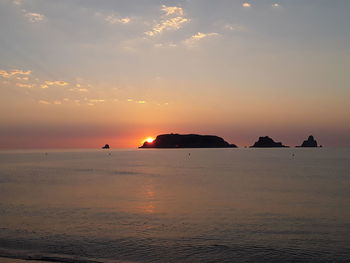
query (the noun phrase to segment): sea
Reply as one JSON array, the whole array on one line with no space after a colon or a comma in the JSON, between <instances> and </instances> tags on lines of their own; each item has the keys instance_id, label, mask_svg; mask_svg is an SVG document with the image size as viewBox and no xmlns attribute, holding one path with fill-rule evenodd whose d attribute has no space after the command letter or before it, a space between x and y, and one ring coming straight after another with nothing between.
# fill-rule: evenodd
<instances>
[{"instance_id":1,"label":"sea","mask_svg":"<svg viewBox=\"0 0 350 263\"><path fill-rule=\"evenodd\" d=\"M0 257L69 263L156 262L273 262L279 263L296 262L350 262L350 148L282 148L274 149L226 148L222 149L139 149L117 150L60 150L0 151Z\"/></svg>"}]
</instances>

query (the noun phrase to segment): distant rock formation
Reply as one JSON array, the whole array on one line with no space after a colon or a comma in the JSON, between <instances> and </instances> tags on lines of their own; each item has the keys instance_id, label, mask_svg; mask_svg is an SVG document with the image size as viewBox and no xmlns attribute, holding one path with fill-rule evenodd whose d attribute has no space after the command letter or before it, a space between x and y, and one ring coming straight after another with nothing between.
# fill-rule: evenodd
<instances>
[{"instance_id":1,"label":"distant rock formation","mask_svg":"<svg viewBox=\"0 0 350 263\"><path fill-rule=\"evenodd\" d=\"M140 148L220 148L237 147L236 145L230 144L220 137L211 135L206 135L188 134L184 135L178 134L164 134L162 135L158 135L153 142L145 142Z\"/></svg>"},{"instance_id":2,"label":"distant rock formation","mask_svg":"<svg viewBox=\"0 0 350 263\"><path fill-rule=\"evenodd\" d=\"M256 148L270 148L285 147L289 147L284 145L280 142L275 142L274 140L267 136L263 137L259 137L259 140L256 142L255 142L253 146L251 146L249 147Z\"/></svg>"},{"instance_id":3,"label":"distant rock formation","mask_svg":"<svg viewBox=\"0 0 350 263\"><path fill-rule=\"evenodd\" d=\"M307 140L303 141L302 145L300 146L297 147L318 147L318 143L317 142L312 135L310 135Z\"/></svg>"},{"instance_id":4,"label":"distant rock formation","mask_svg":"<svg viewBox=\"0 0 350 263\"><path fill-rule=\"evenodd\" d=\"M103 149L110 149L110 148L109 144L104 144L106 145L101 148Z\"/></svg>"}]
</instances>

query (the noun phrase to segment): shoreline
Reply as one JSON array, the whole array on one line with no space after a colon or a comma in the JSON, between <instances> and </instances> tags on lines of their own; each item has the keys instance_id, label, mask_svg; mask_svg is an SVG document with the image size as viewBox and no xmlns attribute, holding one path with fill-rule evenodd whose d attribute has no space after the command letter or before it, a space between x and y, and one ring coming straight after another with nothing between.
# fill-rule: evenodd
<instances>
[{"instance_id":1,"label":"shoreline","mask_svg":"<svg viewBox=\"0 0 350 263\"><path fill-rule=\"evenodd\" d=\"M24 251L4 251L0 250L0 262L3 263L122 263L122 261L104 261L106 260L100 261L101 260L83 258L72 256L59 255L53 254L42 254L42 255L35 253Z\"/></svg>"},{"instance_id":2,"label":"shoreline","mask_svg":"<svg viewBox=\"0 0 350 263\"><path fill-rule=\"evenodd\" d=\"M3 263L136 263L138 262L121 260L111 259L105 259L101 260L95 259L90 259L71 256L50 255L24 254L18 254L14 255L3 253L1 254L0 255L0 262ZM22 253L24 252L20 252L18 253Z\"/></svg>"},{"instance_id":3,"label":"shoreline","mask_svg":"<svg viewBox=\"0 0 350 263\"><path fill-rule=\"evenodd\" d=\"M14 258L4 257L0 257L0 262L5 263L44 263L42 262L51 263L56 263L52 261L45 261L47 260L43 261L44 260L37 261L39 260L23 259Z\"/></svg>"}]
</instances>

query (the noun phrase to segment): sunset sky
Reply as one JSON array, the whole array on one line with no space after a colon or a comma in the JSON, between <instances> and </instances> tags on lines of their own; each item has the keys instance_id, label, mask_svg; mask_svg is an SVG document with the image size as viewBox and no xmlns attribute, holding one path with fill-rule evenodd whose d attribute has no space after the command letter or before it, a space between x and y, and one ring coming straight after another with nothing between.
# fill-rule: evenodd
<instances>
[{"instance_id":1,"label":"sunset sky","mask_svg":"<svg viewBox=\"0 0 350 263\"><path fill-rule=\"evenodd\" d=\"M350 0L259 0L251 1L229 0L184 0L180 1L132 0L0 0L0 148L98 148L108 143L114 148L130 148L140 146L145 138L163 133L192 133L217 135L239 146L252 145L258 137L267 135L287 145L300 145L311 133L324 146L350 146Z\"/></svg>"}]
</instances>

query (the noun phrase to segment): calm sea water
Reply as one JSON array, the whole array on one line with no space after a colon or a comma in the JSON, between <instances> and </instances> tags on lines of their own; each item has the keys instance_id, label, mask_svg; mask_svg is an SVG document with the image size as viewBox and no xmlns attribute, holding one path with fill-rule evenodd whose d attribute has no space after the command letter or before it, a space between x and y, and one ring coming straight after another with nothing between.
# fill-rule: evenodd
<instances>
[{"instance_id":1,"label":"calm sea water","mask_svg":"<svg viewBox=\"0 0 350 263\"><path fill-rule=\"evenodd\" d=\"M64 262L117 262L121 261L144 262L350 262L350 149L300 149L204 149L80 151L68 151L4 152L0 153L0 256L58 260Z\"/></svg>"}]
</instances>

